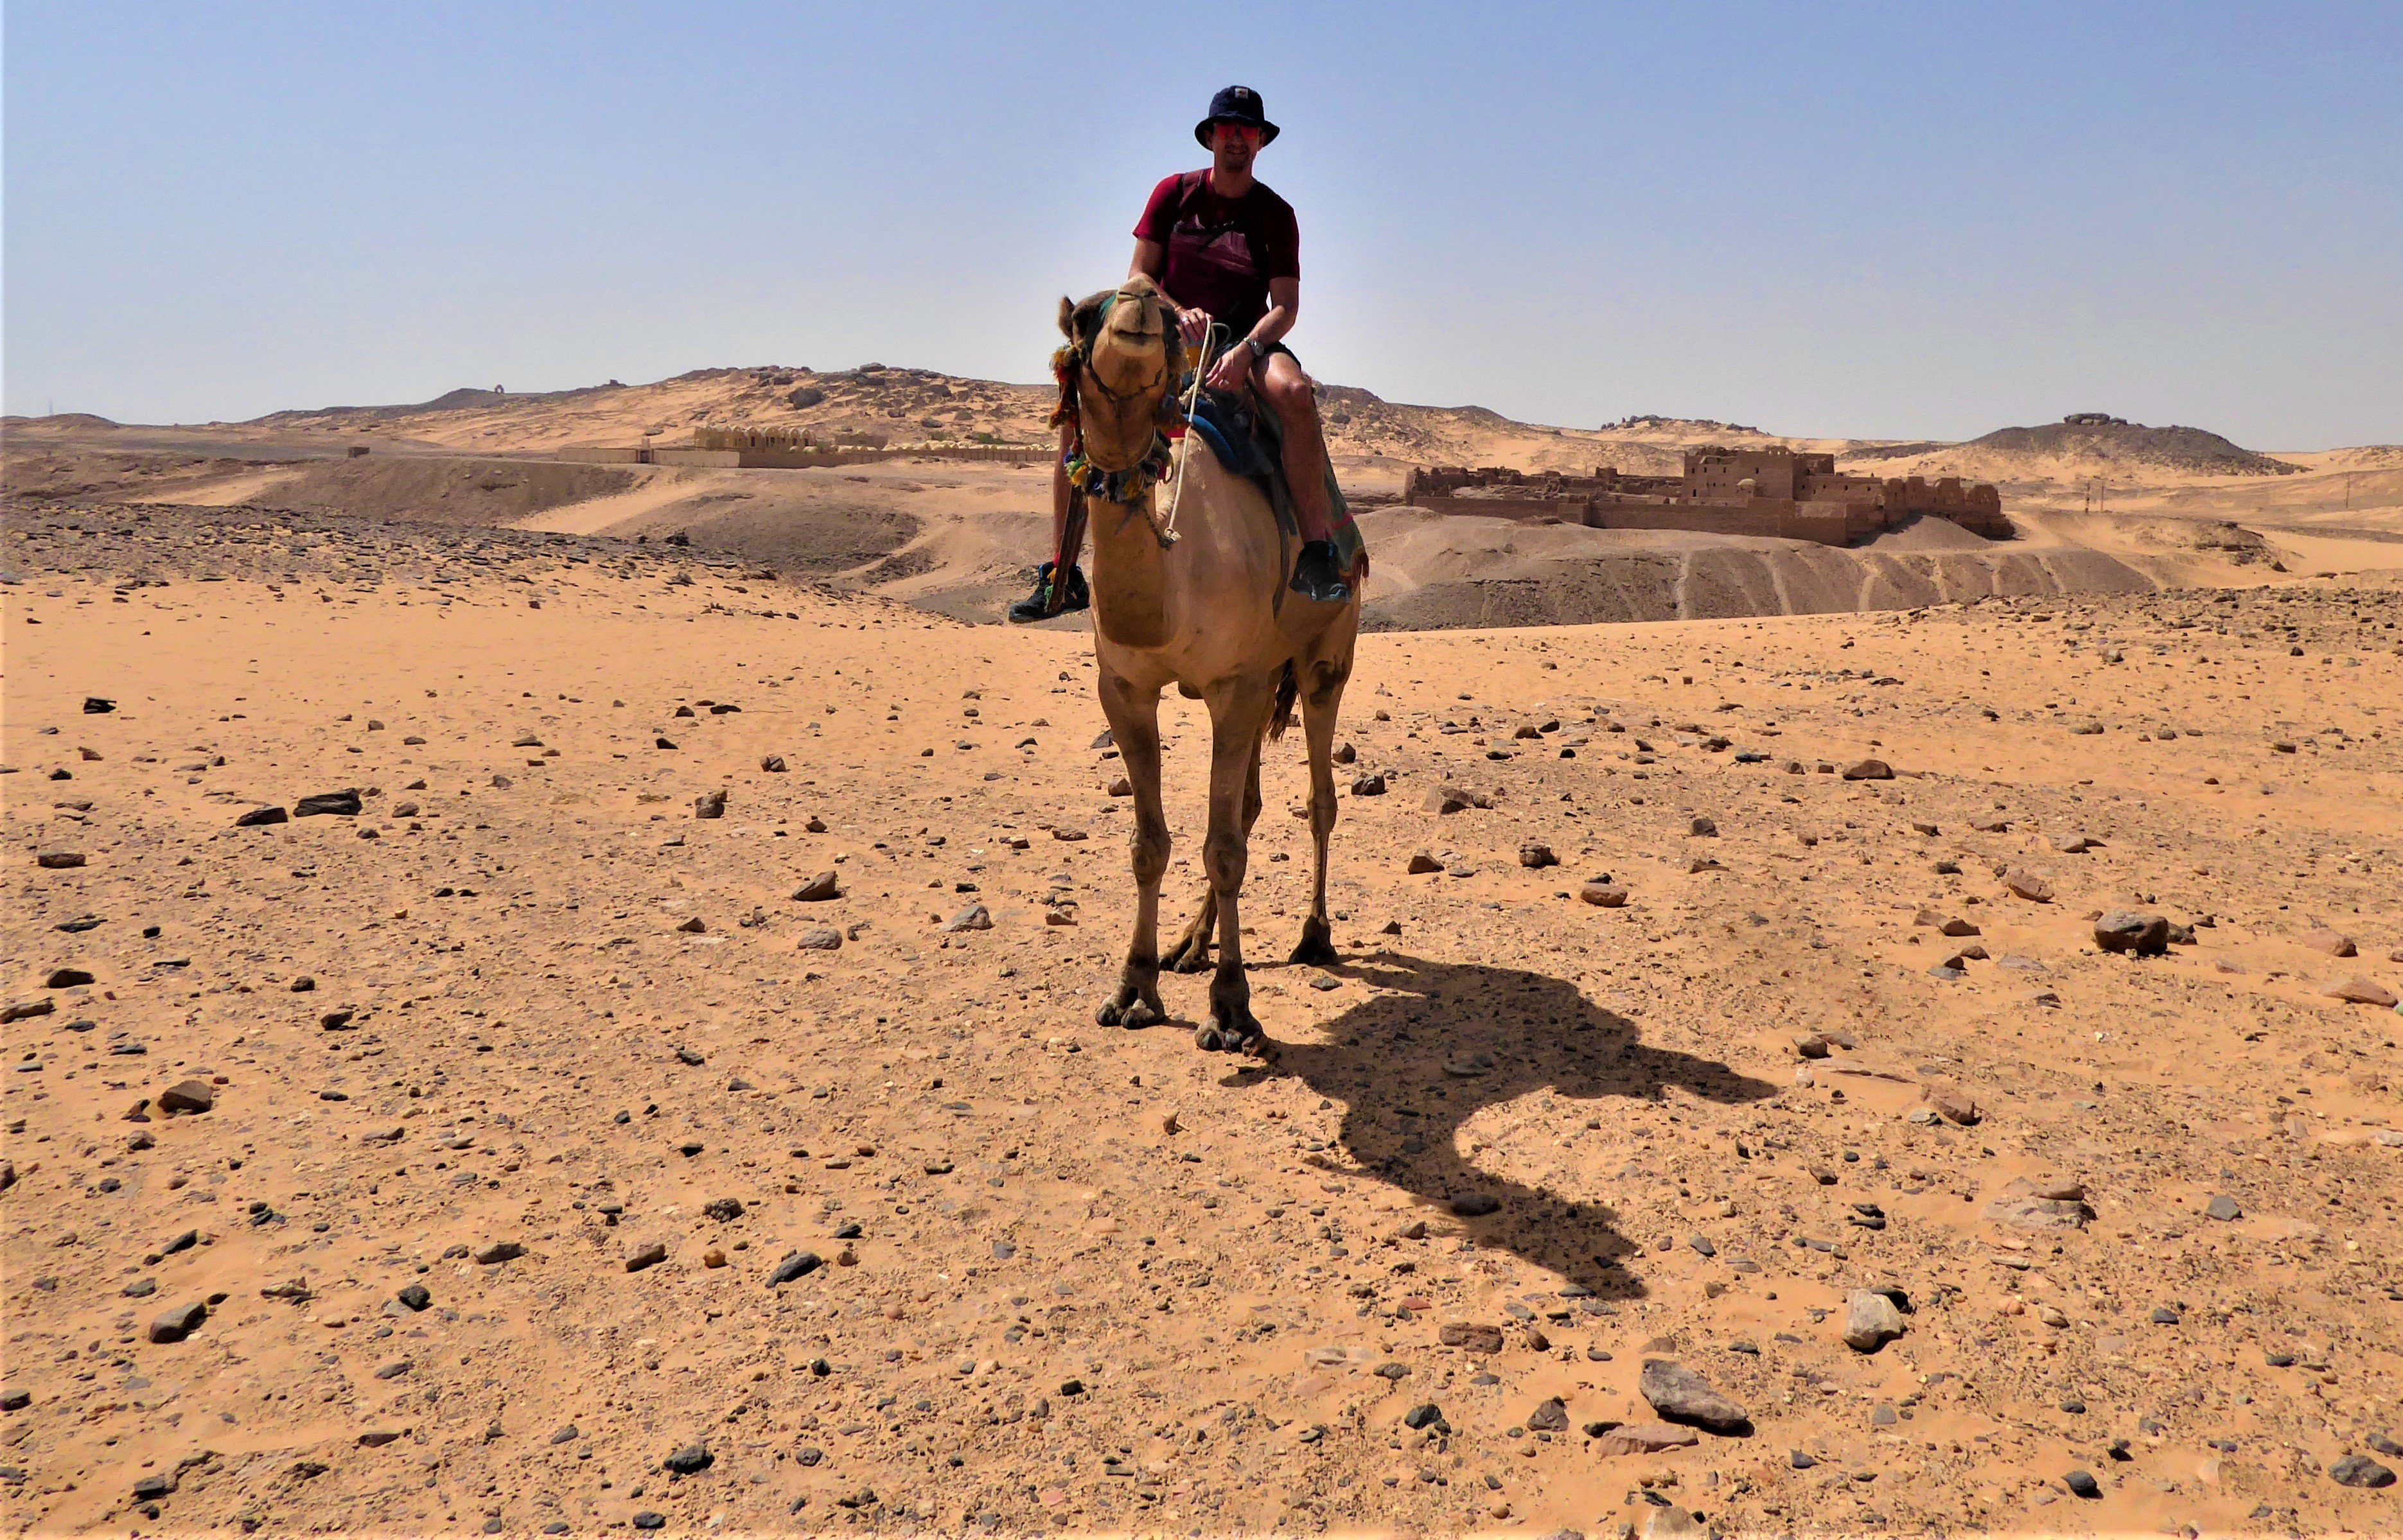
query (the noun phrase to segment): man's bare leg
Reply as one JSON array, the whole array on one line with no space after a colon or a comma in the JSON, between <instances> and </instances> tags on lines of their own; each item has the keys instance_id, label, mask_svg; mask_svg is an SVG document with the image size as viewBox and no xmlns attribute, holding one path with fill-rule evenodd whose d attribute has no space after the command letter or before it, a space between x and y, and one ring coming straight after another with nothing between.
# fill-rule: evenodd
<instances>
[{"instance_id":1,"label":"man's bare leg","mask_svg":"<svg viewBox=\"0 0 2403 1540\"><path fill-rule=\"evenodd\" d=\"M1340 602L1350 596L1345 576L1334 567L1332 509L1326 486L1328 459L1310 381L1290 354L1271 354L1255 369L1256 389L1277 416L1282 431L1282 454L1291 498L1304 545L1297 562L1294 587L1320 602Z\"/></svg>"},{"instance_id":2,"label":"man's bare leg","mask_svg":"<svg viewBox=\"0 0 2403 1540\"><path fill-rule=\"evenodd\" d=\"M1288 354L1271 353L1254 371L1260 395L1276 414L1282 430L1283 459L1301 535L1306 542L1332 540L1332 510L1324 487L1327 455L1310 380Z\"/></svg>"},{"instance_id":3,"label":"man's bare leg","mask_svg":"<svg viewBox=\"0 0 2403 1540\"><path fill-rule=\"evenodd\" d=\"M1069 429L1063 424L1060 431L1058 451L1053 458L1050 478L1052 540L1054 569L1052 581L1063 586L1080 559L1084 531L1071 528L1072 498L1064 465L1070 437ZM1047 601L1049 596L1044 583L1039 579L1035 594L1010 606L1009 619L1021 622L1038 620L1060 611Z\"/></svg>"}]
</instances>

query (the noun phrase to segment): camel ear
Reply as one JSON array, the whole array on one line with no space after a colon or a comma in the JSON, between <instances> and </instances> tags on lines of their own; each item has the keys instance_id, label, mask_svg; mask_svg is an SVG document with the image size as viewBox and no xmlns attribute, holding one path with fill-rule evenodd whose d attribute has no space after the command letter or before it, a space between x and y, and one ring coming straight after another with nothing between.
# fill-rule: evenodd
<instances>
[{"instance_id":1,"label":"camel ear","mask_svg":"<svg viewBox=\"0 0 2403 1540\"><path fill-rule=\"evenodd\" d=\"M1059 301L1058 325L1062 333L1072 340L1076 338L1073 324L1076 305L1067 296L1063 296Z\"/></svg>"},{"instance_id":2,"label":"camel ear","mask_svg":"<svg viewBox=\"0 0 2403 1540\"><path fill-rule=\"evenodd\" d=\"M1063 297L1060 310L1060 327L1072 343L1089 343L1098 331L1103 302L1111 297L1112 291L1104 291L1074 303Z\"/></svg>"}]
</instances>

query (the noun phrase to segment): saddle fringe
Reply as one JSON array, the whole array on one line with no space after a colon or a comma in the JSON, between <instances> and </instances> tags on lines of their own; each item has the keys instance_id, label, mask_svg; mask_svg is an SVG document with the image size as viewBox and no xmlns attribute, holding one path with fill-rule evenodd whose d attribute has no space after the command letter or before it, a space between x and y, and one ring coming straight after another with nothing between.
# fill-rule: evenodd
<instances>
[{"instance_id":1,"label":"saddle fringe","mask_svg":"<svg viewBox=\"0 0 2403 1540\"><path fill-rule=\"evenodd\" d=\"M1299 695L1299 680L1294 662L1290 659L1285 662L1277 688L1274 706L1267 729L1267 737L1271 742L1279 741L1295 721L1294 708Z\"/></svg>"}]
</instances>

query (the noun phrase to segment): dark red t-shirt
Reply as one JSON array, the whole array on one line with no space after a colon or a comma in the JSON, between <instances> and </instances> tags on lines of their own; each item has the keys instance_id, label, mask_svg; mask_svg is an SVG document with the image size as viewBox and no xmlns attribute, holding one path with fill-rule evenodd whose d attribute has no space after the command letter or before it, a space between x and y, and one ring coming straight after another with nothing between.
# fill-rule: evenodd
<instances>
[{"instance_id":1,"label":"dark red t-shirt","mask_svg":"<svg viewBox=\"0 0 2403 1540\"><path fill-rule=\"evenodd\" d=\"M1160 284L1179 307L1202 309L1240 337L1247 333L1269 310L1271 279L1298 277L1298 221L1290 204L1257 180L1241 200L1227 200L1210 190L1206 171L1169 175L1156 187L1132 234L1164 247L1166 257Z\"/></svg>"}]
</instances>

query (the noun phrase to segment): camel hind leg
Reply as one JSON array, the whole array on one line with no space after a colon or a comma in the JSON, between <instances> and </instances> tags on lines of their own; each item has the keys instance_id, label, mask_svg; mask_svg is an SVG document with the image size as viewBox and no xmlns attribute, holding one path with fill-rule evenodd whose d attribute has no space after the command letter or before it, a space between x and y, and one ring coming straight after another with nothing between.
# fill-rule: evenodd
<instances>
[{"instance_id":1,"label":"camel hind leg","mask_svg":"<svg viewBox=\"0 0 2403 1540\"><path fill-rule=\"evenodd\" d=\"M1337 811L1331 753L1342 694L1351 670L1348 645L1340 661L1315 662L1302 666L1302 704L1311 784L1309 812L1313 846L1313 870L1311 907L1289 963L1325 967L1337 962L1327 909L1328 853Z\"/></svg>"}]
</instances>

